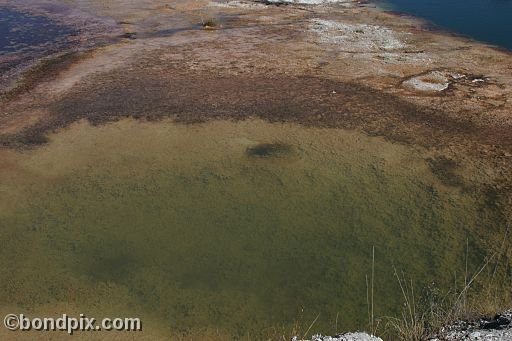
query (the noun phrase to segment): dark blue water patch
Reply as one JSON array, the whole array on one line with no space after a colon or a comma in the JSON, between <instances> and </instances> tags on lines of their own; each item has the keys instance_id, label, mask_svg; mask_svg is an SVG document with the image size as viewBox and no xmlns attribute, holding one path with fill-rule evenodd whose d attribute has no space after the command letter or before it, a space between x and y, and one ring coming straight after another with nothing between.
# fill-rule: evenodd
<instances>
[{"instance_id":1,"label":"dark blue water patch","mask_svg":"<svg viewBox=\"0 0 512 341\"><path fill-rule=\"evenodd\" d=\"M0 55L10 53L23 52L27 52L44 49L51 45L64 42L67 38L78 34L78 31L72 27L63 25L42 15L36 15L19 11L15 9L3 6L0 6Z\"/></svg>"},{"instance_id":2,"label":"dark blue water patch","mask_svg":"<svg viewBox=\"0 0 512 341\"><path fill-rule=\"evenodd\" d=\"M436 26L471 38L512 50L512 0L384 0L385 7L391 10L405 13L426 19Z\"/></svg>"}]
</instances>

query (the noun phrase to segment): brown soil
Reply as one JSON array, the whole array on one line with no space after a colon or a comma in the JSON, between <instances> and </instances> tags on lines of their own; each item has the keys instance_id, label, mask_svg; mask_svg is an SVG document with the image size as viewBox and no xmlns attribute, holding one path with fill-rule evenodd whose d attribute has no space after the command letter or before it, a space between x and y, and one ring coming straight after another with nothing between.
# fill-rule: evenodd
<instances>
[{"instance_id":1,"label":"brown soil","mask_svg":"<svg viewBox=\"0 0 512 341\"><path fill-rule=\"evenodd\" d=\"M64 127L80 119L86 119L95 125L127 117L153 120L164 117L171 117L182 123L193 123L216 119L240 120L255 117L274 122L292 122L310 126L351 129L361 129L369 134L384 136L395 141L417 144L430 147L446 145L455 141L475 142L497 146L508 150L512 149L512 137L509 125L500 128L479 126L473 122L451 117L446 112L423 107L404 100L395 95L389 94L361 85L308 76L294 77L274 75L270 77L238 76L224 76L202 72L198 73L173 70L172 75L167 77L141 70L118 74L103 74L101 80L93 79L48 106L50 114L47 119L14 135L3 136L2 144L6 146L43 143L48 132Z\"/></svg>"},{"instance_id":2,"label":"brown soil","mask_svg":"<svg viewBox=\"0 0 512 341\"><path fill-rule=\"evenodd\" d=\"M0 94L0 104L5 104L18 98L18 97L31 91L39 84L43 82L48 82L54 80L58 75L60 73L70 68L74 64L87 57L87 53L83 52L69 52L49 58L43 59L26 71L23 74L17 81L16 84Z\"/></svg>"}]
</instances>

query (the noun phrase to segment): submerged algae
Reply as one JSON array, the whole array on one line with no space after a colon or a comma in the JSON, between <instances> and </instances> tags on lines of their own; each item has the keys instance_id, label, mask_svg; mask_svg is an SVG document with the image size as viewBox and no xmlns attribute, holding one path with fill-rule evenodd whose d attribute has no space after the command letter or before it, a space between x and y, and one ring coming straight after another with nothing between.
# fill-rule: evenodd
<instances>
[{"instance_id":1,"label":"submerged algae","mask_svg":"<svg viewBox=\"0 0 512 341\"><path fill-rule=\"evenodd\" d=\"M425 285L434 277L444 284L451 283L453 270L463 268L462 258L468 237L474 252L470 264L479 263L480 230L499 231L500 225L491 209L482 210L482 203L456 187L446 186L432 173L427 162L408 147L386 142L382 139L334 129L307 128L286 124L271 124L260 121L214 122L195 125L179 125L166 121L155 123L125 120L96 127L83 122L52 136L49 144L27 152L2 151L5 167L1 169L0 240L3 246L0 255L4 275L0 278L1 306L40 311L44 307L66 303L92 314L137 315L150 326L146 332L159 328L166 334L187 334L210 327L235 336L266 334L278 324L290 330L295 320L310 323L320 311L323 315L316 327L325 332L333 331L337 313L340 329L364 329L366 308L365 275L371 271L371 249L376 248L376 315L391 315L400 308L400 293L393 276L392 266L402 269ZM252 158L246 150L277 141L293 149L292 156Z\"/></svg>"}]
</instances>

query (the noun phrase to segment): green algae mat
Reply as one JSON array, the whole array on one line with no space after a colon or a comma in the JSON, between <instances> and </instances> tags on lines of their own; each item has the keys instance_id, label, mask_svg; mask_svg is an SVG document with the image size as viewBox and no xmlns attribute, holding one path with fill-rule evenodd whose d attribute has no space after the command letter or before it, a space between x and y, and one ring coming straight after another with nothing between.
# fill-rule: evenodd
<instances>
[{"instance_id":1,"label":"green algae mat","mask_svg":"<svg viewBox=\"0 0 512 341\"><path fill-rule=\"evenodd\" d=\"M461 185L443 183L418 150L354 132L265 123L261 121L219 122L191 125L127 120L95 127L81 121L50 137L50 143L26 151L1 150L0 181L0 267L0 311L39 314L85 313L89 316L133 316L142 318L145 332L161 335L191 335L209 329L234 338L291 333L295 325L307 326L319 316L312 331L332 332L367 328L367 282L372 272L372 251L375 247L374 282L375 317L399 315L403 302L394 270L413 280L418 290L432 283L448 288L463 277L467 242L470 248L469 270L475 272L485 256L481 231L500 231L500 214Z\"/></svg>"}]
</instances>

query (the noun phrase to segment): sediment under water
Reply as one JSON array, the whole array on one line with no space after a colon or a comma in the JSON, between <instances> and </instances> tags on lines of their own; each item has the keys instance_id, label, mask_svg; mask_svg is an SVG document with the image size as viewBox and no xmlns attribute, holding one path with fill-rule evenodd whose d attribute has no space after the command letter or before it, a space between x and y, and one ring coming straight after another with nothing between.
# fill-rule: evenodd
<instances>
[{"instance_id":1,"label":"sediment under water","mask_svg":"<svg viewBox=\"0 0 512 341\"><path fill-rule=\"evenodd\" d=\"M54 45L63 41L71 35L76 35L77 31L70 27L65 26L50 19L42 15L36 15L0 5L0 55L10 53L30 52L47 49L50 44Z\"/></svg>"},{"instance_id":2,"label":"sediment under water","mask_svg":"<svg viewBox=\"0 0 512 341\"><path fill-rule=\"evenodd\" d=\"M51 137L49 144L27 151L1 150L0 187L0 254L2 273L0 280L1 311L85 313L89 316L138 316L144 321L145 332L190 333L209 327L236 336L271 334L280 327L289 332L295 322L308 325L320 314L313 331L334 332L336 322L339 330L367 328L366 279L372 269L372 250L375 246L375 316L388 316L398 313L402 303L401 293L392 269L402 272L420 288L435 280L441 287L451 285L455 271L463 272L467 238L471 246L470 271L483 259L481 231L498 231L501 225L496 212L458 186L445 186L432 172L425 158L412 148L353 132L250 121L177 125L168 121L149 123L125 120L96 127L81 121Z\"/></svg>"}]
</instances>

